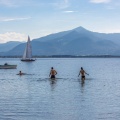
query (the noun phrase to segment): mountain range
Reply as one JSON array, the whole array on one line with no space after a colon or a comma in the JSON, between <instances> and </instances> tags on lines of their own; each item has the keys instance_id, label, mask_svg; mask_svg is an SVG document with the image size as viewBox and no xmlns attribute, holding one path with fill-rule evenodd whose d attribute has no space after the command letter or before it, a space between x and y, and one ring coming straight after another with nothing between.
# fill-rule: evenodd
<instances>
[{"instance_id":1,"label":"mountain range","mask_svg":"<svg viewBox=\"0 0 120 120\"><path fill-rule=\"evenodd\" d=\"M6 52L12 49L18 45L22 43L18 41L19 42L15 41L11 41L4 43L0 44L0 52Z\"/></svg>"},{"instance_id":2,"label":"mountain range","mask_svg":"<svg viewBox=\"0 0 120 120\"><path fill-rule=\"evenodd\" d=\"M103 33L93 32L86 29L82 27L77 27L77 28L70 30L52 34L39 38L34 39L31 41L32 49L33 56L42 56L61 55L73 55L77 56L84 55L120 55L120 33L108 33L110 34ZM13 42L11 44L11 50L9 46L9 50L6 43L5 45L4 43L4 49L5 50L1 49L0 50L0 56L22 56L26 45L26 43L22 43L18 42L19 43ZM0 43L0 49L2 45Z\"/></svg>"}]
</instances>

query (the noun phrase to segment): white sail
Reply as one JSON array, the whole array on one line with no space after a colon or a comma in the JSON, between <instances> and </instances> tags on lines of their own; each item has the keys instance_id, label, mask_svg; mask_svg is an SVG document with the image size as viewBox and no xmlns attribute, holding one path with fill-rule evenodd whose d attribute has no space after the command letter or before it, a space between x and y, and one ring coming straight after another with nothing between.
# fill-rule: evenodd
<instances>
[{"instance_id":1,"label":"white sail","mask_svg":"<svg viewBox=\"0 0 120 120\"><path fill-rule=\"evenodd\" d=\"M22 58L22 59L26 59L26 47Z\"/></svg>"},{"instance_id":2,"label":"white sail","mask_svg":"<svg viewBox=\"0 0 120 120\"><path fill-rule=\"evenodd\" d=\"M31 59L32 57L32 50L30 42L30 37L28 36L27 46L26 53L26 58L27 58Z\"/></svg>"},{"instance_id":3,"label":"white sail","mask_svg":"<svg viewBox=\"0 0 120 120\"><path fill-rule=\"evenodd\" d=\"M34 61L34 59L32 59L32 48L30 42L30 37L28 35L28 39L26 47L22 58L22 61Z\"/></svg>"}]
</instances>

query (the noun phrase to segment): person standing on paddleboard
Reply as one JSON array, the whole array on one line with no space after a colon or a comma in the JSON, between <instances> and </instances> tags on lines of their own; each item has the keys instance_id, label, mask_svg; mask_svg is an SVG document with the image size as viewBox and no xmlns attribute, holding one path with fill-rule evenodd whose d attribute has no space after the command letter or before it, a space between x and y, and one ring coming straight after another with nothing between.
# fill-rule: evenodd
<instances>
[{"instance_id":1,"label":"person standing on paddleboard","mask_svg":"<svg viewBox=\"0 0 120 120\"><path fill-rule=\"evenodd\" d=\"M57 74L56 69L55 71L53 67L51 67L51 70L49 76L52 78L50 79L54 79L56 74Z\"/></svg>"}]
</instances>

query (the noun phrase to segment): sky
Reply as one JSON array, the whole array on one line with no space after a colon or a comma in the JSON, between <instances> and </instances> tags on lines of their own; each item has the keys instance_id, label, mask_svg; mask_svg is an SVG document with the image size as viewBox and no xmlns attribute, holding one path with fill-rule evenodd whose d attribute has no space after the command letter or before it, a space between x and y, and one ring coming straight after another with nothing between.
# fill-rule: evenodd
<instances>
[{"instance_id":1,"label":"sky","mask_svg":"<svg viewBox=\"0 0 120 120\"><path fill-rule=\"evenodd\" d=\"M75 28L81 26L88 30L96 32L105 33L120 33L120 0L0 0L0 43L4 43L10 41L27 41L27 39L28 35L29 35L31 39L40 38L40 37L59 32L64 31L70 30Z\"/></svg>"}]
</instances>

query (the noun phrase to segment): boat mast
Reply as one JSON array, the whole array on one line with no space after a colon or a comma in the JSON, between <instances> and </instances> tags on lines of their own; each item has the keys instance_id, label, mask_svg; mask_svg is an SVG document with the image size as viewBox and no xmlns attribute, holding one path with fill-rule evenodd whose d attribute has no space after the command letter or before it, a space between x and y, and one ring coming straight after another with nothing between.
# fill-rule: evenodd
<instances>
[{"instance_id":1,"label":"boat mast","mask_svg":"<svg viewBox=\"0 0 120 120\"><path fill-rule=\"evenodd\" d=\"M26 58L30 58L28 59L32 58L32 49L30 41L30 37L28 36L27 46L26 53Z\"/></svg>"}]
</instances>

